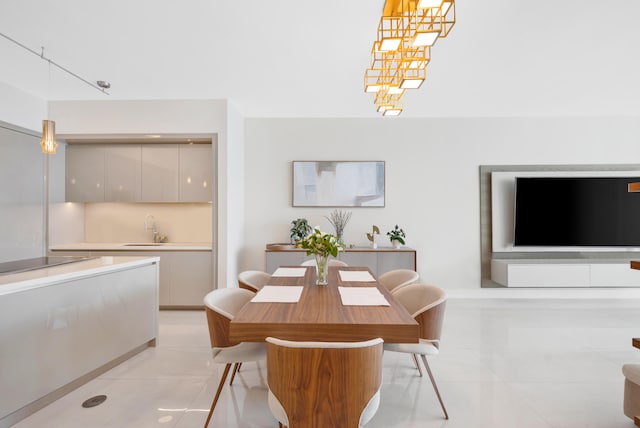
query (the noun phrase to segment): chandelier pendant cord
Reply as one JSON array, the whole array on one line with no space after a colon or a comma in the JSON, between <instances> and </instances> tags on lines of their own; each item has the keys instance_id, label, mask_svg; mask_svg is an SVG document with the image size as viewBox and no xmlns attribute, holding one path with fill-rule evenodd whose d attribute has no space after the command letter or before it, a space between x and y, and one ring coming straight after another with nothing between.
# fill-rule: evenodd
<instances>
[{"instance_id":1,"label":"chandelier pendant cord","mask_svg":"<svg viewBox=\"0 0 640 428\"><path fill-rule=\"evenodd\" d=\"M10 37L5 34L0 32L0 36L6 39L24 49L39 57L43 60L48 62L50 66L52 65L81 81L105 94L110 95L106 90L87 80L52 60L52 59L44 56L44 47L41 48L41 52L38 52Z\"/></svg>"}]
</instances>

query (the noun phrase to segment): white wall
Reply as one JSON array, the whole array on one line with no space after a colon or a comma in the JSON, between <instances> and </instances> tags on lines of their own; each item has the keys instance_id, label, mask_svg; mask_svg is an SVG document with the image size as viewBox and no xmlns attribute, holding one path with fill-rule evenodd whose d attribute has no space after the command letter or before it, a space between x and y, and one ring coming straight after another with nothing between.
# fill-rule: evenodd
<instances>
[{"instance_id":1,"label":"white wall","mask_svg":"<svg viewBox=\"0 0 640 428\"><path fill-rule=\"evenodd\" d=\"M227 265L225 268L228 286L237 286L236 278L239 272L243 257L244 239L245 207L244 203L245 181L244 119L232 103L228 105L227 132L228 142L226 155L228 172L227 186L223 189L217 188L226 194L223 199L227 201L226 207L220 206L221 210L224 208L226 212L227 249L228 253Z\"/></svg>"},{"instance_id":2,"label":"white wall","mask_svg":"<svg viewBox=\"0 0 640 428\"><path fill-rule=\"evenodd\" d=\"M264 265L264 249L267 242L288 242L290 221L301 216L330 232L331 226L325 218L333 208L291 208L291 160L386 160L386 208L352 208L353 216L345 231L345 239L348 244L367 245L366 234L375 223L383 234L398 223L407 233L407 244L417 250L418 272L424 280L451 289L480 288L479 166L485 164L591 164L640 163L640 117L556 117L548 118L395 119L247 119L245 130L246 207L245 232L246 249L241 269L262 269Z\"/></svg>"},{"instance_id":3,"label":"white wall","mask_svg":"<svg viewBox=\"0 0 640 428\"><path fill-rule=\"evenodd\" d=\"M47 105L46 100L39 98L18 89L0 81L0 120L7 123L32 130L40 133L42 129L42 120L47 118Z\"/></svg>"}]
</instances>

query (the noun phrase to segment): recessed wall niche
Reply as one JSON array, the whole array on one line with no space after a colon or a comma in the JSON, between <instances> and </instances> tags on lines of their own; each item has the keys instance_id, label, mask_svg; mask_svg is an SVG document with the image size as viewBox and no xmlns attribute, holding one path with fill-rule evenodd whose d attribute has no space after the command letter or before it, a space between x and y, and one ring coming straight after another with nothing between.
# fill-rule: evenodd
<instances>
[{"instance_id":1,"label":"recessed wall niche","mask_svg":"<svg viewBox=\"0 0 640 428\"><path fill-rule=\"evenodd\" d=\"M640 177L640 164L628 164L610 165L481 165L479 169L480 197L481 284L483 288L504 287L491 279L491 259L529 259L533 261L541 259L630 259L639 256L637 251L622 249L610 251L598 248L576 250L565 248L556 249L552 248L529 249L523 251L513 247L513 234L514 184L510 181L518 172L524 175L542 175L559 176L563 174L577 176L613 176L627 172L636 172ZM502 183L492 183L493 172L500 173L495 175Z\"/></svg>"}]
</instances>

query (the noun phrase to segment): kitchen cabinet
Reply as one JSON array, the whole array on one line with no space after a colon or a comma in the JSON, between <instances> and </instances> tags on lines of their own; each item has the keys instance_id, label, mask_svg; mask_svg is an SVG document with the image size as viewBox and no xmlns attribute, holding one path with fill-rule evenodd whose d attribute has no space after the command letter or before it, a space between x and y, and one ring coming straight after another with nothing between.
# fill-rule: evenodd
<instances>
[{"instance_id":1,"label":"kitchen cabinet","mask_svg":"<svg viewBox=\"0 0 640 428\"><path fill-rule=\"evenodd\" d=\"M179 157L177 144L145 144L141 146L141 201L146 202L174 202L178 200L178 177Z\"/></svg>"},{"instance_id":2,"label":"kitchen cabinet","mask_svg":"<svg viewBox=\"0 0 640 428\"><path fill-rule=\"evenodd\" d=\"M376 249L355 247L357 248L349 248L344 251L339 253L338 259L343 261L350 266L364 266L370 269L376 277L388 271L396 269L405 269L416 270L416 250L406 247L398 249L384 247ZM293 248L284 250L280 249L274 250L266 249L265 254L266 272L272 274L279 266L295 266L299 265L304 261L313 257L305 255L307 251Z\"/></svg>"},{"instance_id":3,"label":"kitchen cabinet","mask_svg":"<svg viewBox=\"0 0 640 428\"><path fill-rule=\"evenodd\" d=\"M66 160L65 173L65 200L68 202L103 202L105 199L105 153L103 147L76 145L69 144L66 148L65 156Z\"/></svg>"},{"instance_id":4,"label":"kitchen cabinet","mask_svg":"<svg viewBox=\"0 0 640 428\"><path fill-rule=\"evenodd\" d=\"M213 165L212 148L210 144L188 144L179 146L179 200L182 202L203 202L212 200L212 175Z\"/></svg>"},{"instance_id":5,"label":"kitchen cabinet","mask_svg":"<svg viewBox=\"0 0 640 428\"><path fill-rule=\"evenodd\" d=\"M110 202L135 202L140 201L141 183L141 149L140 145L110 145L104 147L105 159L105 201Z\"/></svg>"},{"instance_id":6,"label":"kitchen cabinet","mask_svg":"<svg viewBox=\"0 0 640 428\"><path fill-rule=\"evenodd\" d=\"M212 202L213 160L212 144L68 144L66 154L66 201L75 202Z\"/></svg>"},{"instance_id":7,"label":"kitchen cabinet","mask_svg":"<svg viewBox=\"0 0 640 428\"><path fill-rule=\"evenodd\" d=\"M195 250L191 251L185 250L176 251L166 250L151 250L147 251L133 250L94 250L90 251L52 250L50 255L81 256L90 257L112 256L159 257L159 304L161 309L170 309L199 308L203 307L203 297L213 289L212 278L212 252L208 250Z\"/></svg>"}]
</instances>

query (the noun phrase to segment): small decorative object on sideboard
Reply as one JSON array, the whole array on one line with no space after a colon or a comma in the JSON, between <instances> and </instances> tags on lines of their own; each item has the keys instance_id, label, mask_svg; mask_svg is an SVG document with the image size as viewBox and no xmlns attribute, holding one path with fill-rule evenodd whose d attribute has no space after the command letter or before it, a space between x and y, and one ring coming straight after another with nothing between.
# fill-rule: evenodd
<instances>
[{"instance_id":1,"label":"small decorative object on sideboard","mask_svg":"<svg viewBox=\"0 0 640 428\"><path fill-rule=\"evenodd\" d=\"M303 218L298 218L291 222L292 226L290 229L290 233L291 243L295 244L300 241L306 237L312 232L312 228L309 225L307 219Z\"/></svg>"},{"instance_id":2,"label":"small decorative object on sideboard","mask_svg":"<svg viewBox=\"0 0 640 428\"><path fill-rule=\"evenodd\" d=\"M367 233L367 239L371 242L370 246L374 249L378 248L377 247L376 236L380 234L380 230L379 229L376 225L372 225L372 233Z\"/></svg>"},{"instance_id":3,"label":"small decorative object on sideboard","mask_svg":"<svg viewBox=\"0 0 640 428\"><path fill-rule=\"evenodd\" d=\"M351 217L352 212L343 211L339 209L335 209L328 217L326 217L333 226L335 230L337 238L340 243L344 244L343 236L345 228Z\"/></svg>"},{"instance_id":4,"label":"small decorative object on sideboard","mask_svg":"<svg viewBox=\"0 0 640 428\"><path fill-rule=\"evenodd\" d=\"M406 244L405 240L406 236L404 231L397 225L393 229L387 233L392 244L393 248L397 249Z\"/></svg>"},{"instance_id":5,"label":"small decorative object on sideboard","mask_svg":"<svg viewBox=\"0 0 640 428\"><path fill-rule=\"evenodd\" d=\"M297 246L305 250L307 256L314 255L316 262L316 284L325 286L328 282L328 261L331 256L337 257L339 251L344 251L344 245L340 243L335 235L325 233L321 232L319 228L315 227L313 232L298 242Z\"/></svg>"}]
</instances>

